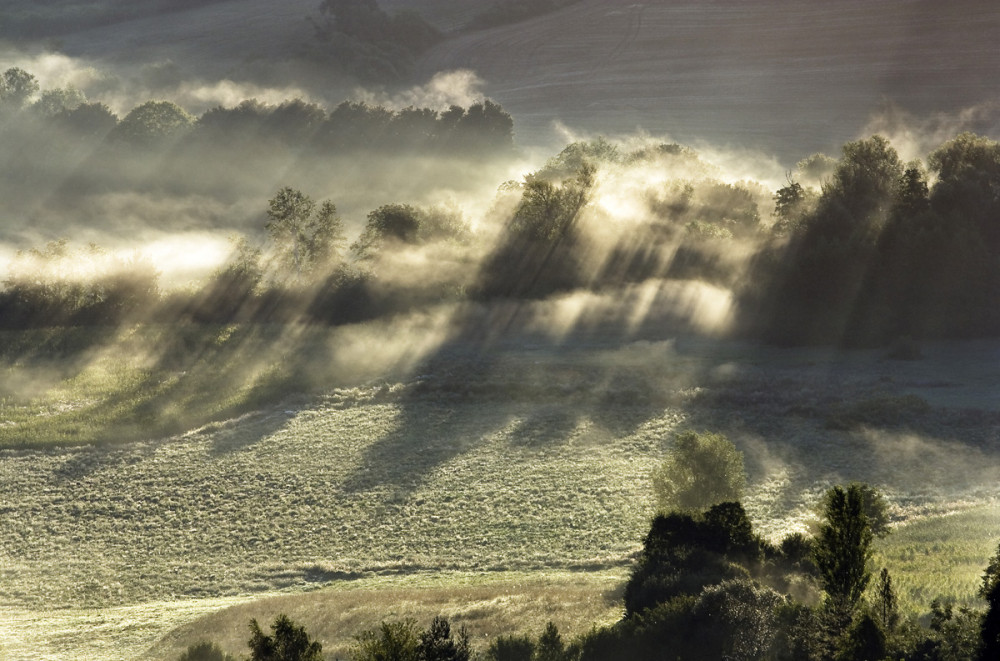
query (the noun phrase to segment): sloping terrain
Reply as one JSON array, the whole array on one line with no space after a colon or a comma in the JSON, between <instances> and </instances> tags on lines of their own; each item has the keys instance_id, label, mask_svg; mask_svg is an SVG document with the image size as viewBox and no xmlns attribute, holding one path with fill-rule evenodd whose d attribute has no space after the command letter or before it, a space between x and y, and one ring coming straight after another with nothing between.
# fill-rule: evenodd
<instances>
[{"instance_id":1,"label":"sloping terrain","mask_svg":"<svg viewBox=\"0 0 1000 661\"><path fill-rule=\"evenodd\" d=\"M950 3L928 1L877 3L842 0L827 3L784 2L589 0L530 22L471 34L445 42L425 58L421 68L424 76L442 69L470 67L488 82L487 90L517 118L519 135L528 140L545 134L556 120L574 129L608 134L643 129L654 133L665 132L682 141L701 139L714 143L759 148L792 157L830 147L858 133L885 102L921 115L953 111L998 99L996 76L1000 63L995 45L1000 39L1000 16L991 6L972 0Z\"/></svg>"},{"instance_id":2,"label":"sloping terrain","mask_svg":"<svg viewBox=\"0 0 1000 661\"><path fill-rule=\"evenodd\" d=\"M458 29L485 3L459 3L452 0L422 0L418 2L386 1L386 10L415 9L448 33L448 38L419 61L414 77L401 87L427 82L436 72L470 68L485 81L484 91L513 114L521 144L565 142L553 126L556 122L574 131L616 134L642 130L683 140L758 149L790 160L820 149L830 151L869 128L902 131L900 110L937 129L945 122L986 133L997 130L999 14L987 3L972 0L944 3L924 0L884 4L843 0L831 3L787 2L585 0L548 15L500 28L469 32ZM226 78L257 79L272 85L303 85L318 98L349 95L355 85L331 74L328 67L312 68L302 56L315 44L308 16L317 16L317 0L294 0L278 3L255 0L231 0L58 36L59 47L68 55L135 68L169 62L177 76L210 80Z\"/></svg>"},{"instance_id":3,"label":"sloping terrain","mask_svg":"<svg viewBox=\"0 0 1000 661\"><path fill-rule=\"evenodd\" d=\"M650 472L681 428L723 431L745 452L751 485L746 507L762 531L773 537L807 526L825 487L856 478L886 491L897 521L921 521L926 515L996 506L995 484L999 470L995 343L929 345L923 361L888 361L879 353L768 349L734 343L697 340L614 342L591 336L562 349L534 342L498 347L487 353L447 347L402 381L334 391L313 401L296 401L174 438L108 446L11 450L0 452L0 535L6 540L0 562L0 599L11 616L0 622L0 637L13 659L29 648L40 658L65 658L87 648L92 659L129 658L174 627L206 611L268 595L396 576L435 576L504 575L626 572L651 514ZM926 608L920 576L894 566L913 608ZM990 552L989 530L970 552L966 565L981 568ZM971 586L951 579L942 590L967 600ZM928 556L948 557L949 547L940 546ZM45 616L54 603L67 608Z\"/></svg>"}]
</instances>

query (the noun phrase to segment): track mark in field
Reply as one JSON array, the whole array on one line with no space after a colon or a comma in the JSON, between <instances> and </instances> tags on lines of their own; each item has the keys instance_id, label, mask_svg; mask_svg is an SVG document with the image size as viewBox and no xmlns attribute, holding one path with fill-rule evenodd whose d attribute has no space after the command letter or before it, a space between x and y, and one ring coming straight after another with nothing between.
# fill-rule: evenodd
<instances>
[{"instance_id":1,"label":"track mark in field","mask_svg":"<svg viewBox=\"0 0 1000 661\"><path fill-rule=\"evenodd\" d=\"M623 53L625 49L637 39L642 27L642 21L645 5L641 3L637 3L628 6L628 23L623 35L609 54L604 59L600 66L597 67L598 70L608 65L617 59Z\"/></svg>"}]
</instances>

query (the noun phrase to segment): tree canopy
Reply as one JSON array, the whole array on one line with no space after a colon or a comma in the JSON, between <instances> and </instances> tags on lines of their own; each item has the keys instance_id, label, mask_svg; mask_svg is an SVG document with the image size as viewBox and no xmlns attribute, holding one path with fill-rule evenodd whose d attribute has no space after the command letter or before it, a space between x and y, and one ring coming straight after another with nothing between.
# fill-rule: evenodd
<instances>
[{"instance_id":1,"label":"tree canopy","mask_svg":"<svg viewBox=\"0 0 1000 661\"><path fill-rule=\"evenodd\" d=\"M724 502L741 500L746 481L743 456L725 436L716 433L687 431L678 435L668 457L653 473L653 487L658 509L662 511L703 509Z\"/></svg>"}]
</instances>

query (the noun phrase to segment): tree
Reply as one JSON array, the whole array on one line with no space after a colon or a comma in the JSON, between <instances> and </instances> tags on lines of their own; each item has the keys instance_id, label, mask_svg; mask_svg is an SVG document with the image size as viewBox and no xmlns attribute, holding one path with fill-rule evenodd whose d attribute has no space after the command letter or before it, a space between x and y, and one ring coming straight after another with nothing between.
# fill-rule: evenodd
<instances>
[{"instance_id":1,"label":"tree","mask_svg":"<svg viewBox=\"0 0 1000 661\"><path fill-rule=\"evenodd\" d=\"M280 259L290 266L296 279L339 258L339 250L344 241L343 224L333 203L324 200L317 211L315 202L307 195L290 187L283 187L268 203L267 215L269 219L265 227L278 248Z\"/></svg>"},{"instance_id":2,"label":"tree","mask_svg":"<svg viewBox=\"0 0 1000 661\"><path fill-rule=\"evenodd\" d=\"M420 661L418 650L420 642L416 625L413 620L408 619L400 622L382 622L377 629L365 631L356 638L356 643L352 651L352 658L356 661Z\"/></svg>"},{"instance_id":3,"label":"tree","mask_svg":"<svg viewBox=\"0 0 1000 661\"><path fill-rule=\"evenodd\" d=\"M265 635L256 620L251 618L250 625L251 637L248 642L251 652L250 661L324 661L321 643L311 641L303 626L296 626L285 614L279 614L271 626L272 635Z\"/></svg>"},{"instance_id":4,"label":"tree","mask_svg":"<svg viewBox=\"0 0 1000 661\"><path fill-rule=\"evenodd\" d=\"M13 67L4 71L0 78L0 109L16 111L23 109L29 100L39 89L39 85L34 75L18 67Z\"/></svg>"},{"instance_id":5,"label":"tree","mask_svg":"<svg viewBox=\"0 0 1000 661\"><path fill-rule=\"evenodd\" d=\"M543 633L540 635L534 652L533 661L563 661L566 649L558 628L553 622L549 621Z\"/></svg>"},{"instance_id":6,"label":"tree","mask_svg":"<svg viewBox=\"0 0 1000 661\"><path fill-rule=\"evenodd\" d=\"M55 120L71 131L81 136L104 138L118 125L118 118L104 103L84 103L71 110L63 110L55 116Z\"/></svg>"},{"instance_id":7,"label":"tree","mask_svg":"<svg viewBox=\"0 0 1000 661\"><path fill-rule=\"evenodd\" d=\"M692 609L694 624L702 634L704 658L717 658L735 661L748 661L764 657L777 633L778 624L776 610L785 603L781 596L773 590L746 579L735 579L704 588Z\"/></svg>"},{"instance_id":8,"label":"tree","mask_svg":"<svg viewBox=\"0 0 1000 661\"><path fill-rule=\"evenodd\" d=\"M773 196L775 204L773 215L775 219L772 231L779 235L795 231L801 227L804 222L811 205L812 197L800 183L789 179L788 184L777 191Z\"/></svg>"},{"instance_id":9,"label":"tree","mask_svg":"<svg viewBox=\"0 0 1000 661\"><path fill-rule=\"evenodd\" d=\"M981 586L978 595L987 601L987 610L983 618L981 631L982 647L980 658L984 661L1000 659L1000 546L984 572Z\"/></svg>"},{"instance_id":10,"label":"tree","mask_svg":"<svg viewBox=\"0 0 1000 661\"><path fill-rule=\"evenodd\" d=\"M124 141L139 145L155 145L175 136L194 125L195 118L171 101L151 101L144 103L130 111L115 128L114 135Z\"/></svg>"},{"instance_id":11,"label":"tree","mask_svg":"<svg viewBox=\"0 0 1000 661\"><path fill-rule=\"evenodd\" d=\"M691 431L678 434L670 455L653 473L653 486L658 509L662 511L703 509L723 502L740 500L746 484L743 456L724 435L706 432L700 434Z\"/></svg>"},{"instance_id":12,"label":"tree","mask_svg":"<svg viewBox=\"0 0 1000 661\"><path fill-rule=\"evenodd\" d=\"M561 185L557 185L538 175L528 175L525 179L522 199L515 212L510 227L512 233L532 240L551 243L563 239L572 228L583 208L589 199L589 194L594 183L595 167L586 162L580 169L574 179L564 181Z\"/></svg>"},{"instance_id":13,"label":"tree","mask_svg":"<svg viewBox=\"0 0 1000 661\"><path fill-rule=\"evenodd\" d=\"M831 182L824 187L821 207L826 206L827 218L838 218L841 222L841 227L826 227L827 231L839 235L843 232L866 232L872 228L880 228L894 199L903 174L903 167L898 155L887 139L878 134L867 139L848 143L843 146L843 156L833 174Z\"/></svg>"},{"instance_id":14,"label":"tree","mask_svg":"<svg viewBox=\"0 0 1000 661\"><path fill-rule=\"evenodd\" d=\"M432 622L430 628L420 634L420 641L417 647L418 656L421 661L469 661L471 654L468 635L464 627L460 629L457 640L452 637L450 626L447 619L441 616L436 616Z\"/></svg>"},{"instance_id":15,"label":"tree","mask_svg":"<svg viewBox=\"0 0 1000 661\"><path fill-rule=\"evenodd\" d=\"M862 598L871 577L869 563L872 553L871 546L873 535L865 509L865 496L861 485L854 483L846 488L835 486L826 494L824 519L814 549L814 560L819 572L821 583L832 607L839 612L853 612Z\"/></svg>"},{"instance_id":16,"label":"tree","mask_svg":"<svg viewBox=\"0 0 1000 661\"><path fill-rule=\"evenodd\" d=\"M388 204L379 207L368 214L366 226L357 241L352 245L351 250L359 259L364 259L374 257L383 244L387 241L412 244L417 243L422 225L422 213L412 205Z\"/></svg>"},{"instance_id":17,"label":"tree","mask_svg":"<svg viewBox=\"0 0 1000 661\"><path fill-rule=\"evenodd\" d=\"M898 601L888 569L882 568L875 586L875 602L874 607L875 613L883 630L890 633L895 629L899 619Z\"/></svg>"},{"instance_id":18,"label":"tree","mask_svg":"<svg viewBox=\"0 0 1000 661\"><path fill-rule=\"evenodd\" d=\"M866 483L854 481L850 483L848 487L857 489L861 495L864 513L866 517L869 528L874 536L878 538L884 538L890 533L888 507L884 497L876 488ZM835 489L830 489L825 493L822 502L822 511L826 512Z\"/></svg>"},{"instance_id":19,"label":"tree","mask_svg":"<svg viewBox=\"0 0 1000 661\"><path fill-rule=\"evenodd\" d=\"M56 89L44 91L38 100L31 107L33 111L45 117L53 117L62 112L74 110L86 102L86 97L80 90L70 87L65 89Z\"/></svg>"},{"instance_id":20,"label":"tree","mask_svg":"<svg viewBox=\"0 0 1000 661\"><path fill-rule=\"evenodd\" d=\"M856 623L850 628L840 645L837 657L838 661L881 661L886 658L887 650L887 639L884 631L869 613L863 613Z\"/></svg>"}]
</instances>

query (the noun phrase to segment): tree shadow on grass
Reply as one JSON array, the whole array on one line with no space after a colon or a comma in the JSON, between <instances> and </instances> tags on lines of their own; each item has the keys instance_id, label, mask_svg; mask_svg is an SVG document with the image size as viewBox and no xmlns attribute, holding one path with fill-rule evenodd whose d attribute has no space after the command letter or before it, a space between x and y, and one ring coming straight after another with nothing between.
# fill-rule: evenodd
<instances>
[{"instance_id":1,"label":"tree shadow on grass","mask_svg":"<svg viewBox=\"0 0 1000 661\"><path fill-rule=\"evenodd\" d=\"M632 434L649 421L663 417L666 410L675 405L674 390L686 388L690 374L661 375L646 354L657 354L656 361L669 360L666 347L646 342L619 362L617 353L635 343L619 334L567 336L552 339L514 328L498 333L474 327L477 320L456 320L454 334L416 368L414 379L394 402L399 407L393 430L367 447L357 469L343 487L349 491L387 487L394 501L408 498L435 471L460 456L490 443L505 443L508 447L532 451L554 450L568 443L614 443Z\"/></svg>"}]
</instances>

